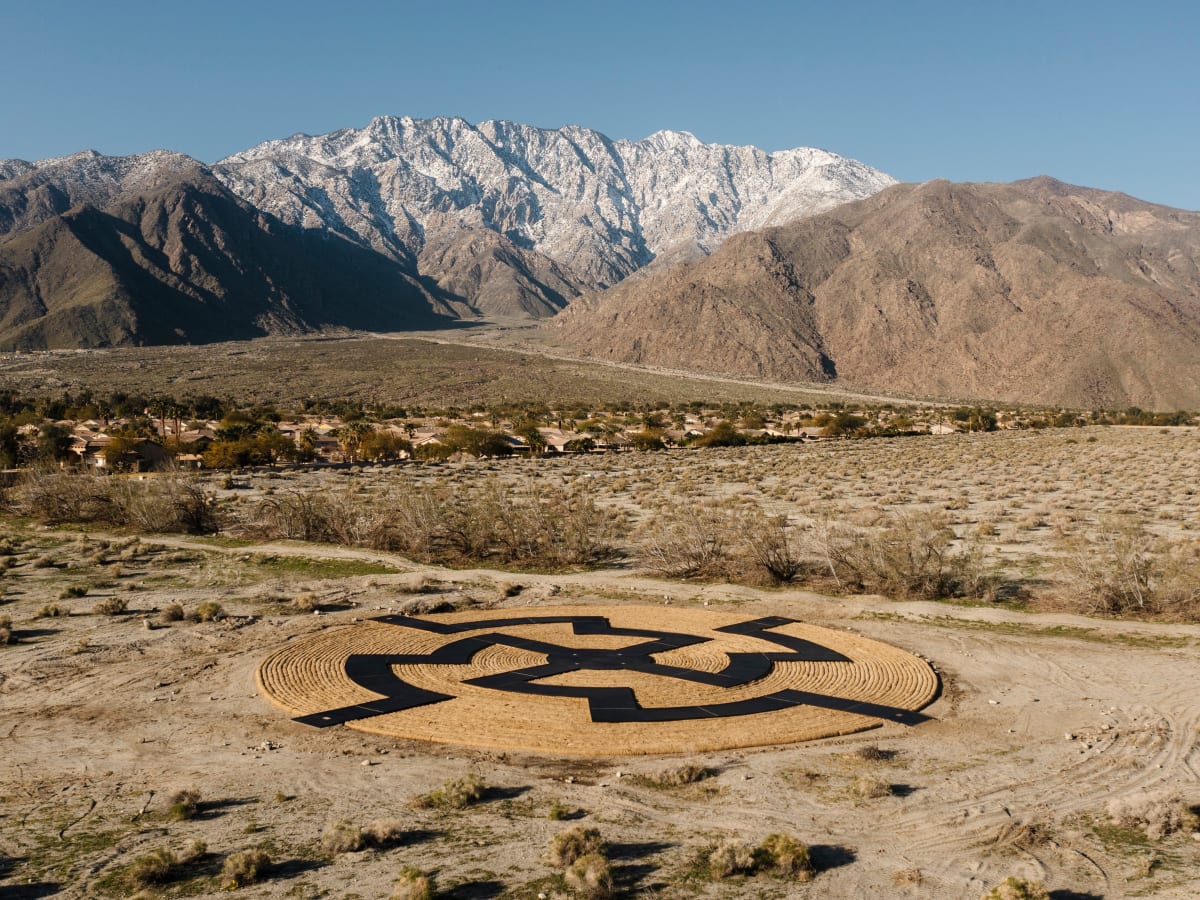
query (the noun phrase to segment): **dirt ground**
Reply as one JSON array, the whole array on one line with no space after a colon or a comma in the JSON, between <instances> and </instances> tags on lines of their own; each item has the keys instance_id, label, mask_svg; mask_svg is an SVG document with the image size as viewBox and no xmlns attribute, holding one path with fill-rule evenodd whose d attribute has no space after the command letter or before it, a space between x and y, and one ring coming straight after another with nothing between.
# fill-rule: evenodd
<instances>
[{"instance_id":1,"label":"dirt ground","mask_svg":"<svg viewBox=\"0 0 1200 900\"><path fill-rule=\"evenodd\" d=\"M8 523L0 615L10 616L16 641L0 649L0 898L130 896L129 865L142 854L203 839L208 851L159 890L165 896L217 896L223 858L259 846L272 860L263 880L238 892L249 897L387 898L404 865L435 873L441 896L469 898L565 896L564 882L546 858L552 836L575 824L598 828L607 841L619 891L628 896L976 898L1009 874L1043 880L1057 898L1149 896L1191 898L1200 894L1200 837L1186 830L1155 839L1109 820L1110 803L1140 804L1164 790L1200 805L1200 626L1117 622L1003 609L671 582L615 571L553 576L435 569L378 553L291 543L260 545L185 537L142 540ZM296 725L255 691L258 663L288 640L386 611L430 609L433 604L516 608L637 602L786 616L892 643L932 662L943 682L927 722L795 745L688 755L594 759L479 751ZM810 845L818 873L807 885L761 875L712 880L702 862L704 849L728 837L755 844L773 832L790 832ZM408 831L397 847L331 855L319 845L324 829L341 819L360 826L381 819L399 820ZM460 810L415 807L411 801L470 771L489 786L481 801ZM658 786L654 776L686 762L712 769L712 778L679 787ZM200 792L195 816L175 821L164 813L169 795L185 787ZM175 602L190 614L208 600L224 608L213 621L154 621ZM113 598L127 601L123 611L95 611Z\"/></svg>"}]
</instances>

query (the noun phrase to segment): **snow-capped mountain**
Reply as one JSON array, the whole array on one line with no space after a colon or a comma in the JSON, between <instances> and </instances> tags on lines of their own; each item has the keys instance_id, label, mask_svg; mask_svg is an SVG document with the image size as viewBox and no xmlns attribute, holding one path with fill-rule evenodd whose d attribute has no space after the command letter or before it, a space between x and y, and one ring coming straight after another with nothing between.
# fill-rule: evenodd
<instances>
[{"instance_id":1,"label":"snow-capped mountain","mask_svg":"<svg viewBox=\"0 0 1200 900\"><path fill-rule=\"evenodd\" d=\"M582 290L612 285L664 253L709 253L729 234L792 220L870 195L896 182L882 172L826 151L807 148L768 153L756 148L705 144L687 132L661 131L641 141L615 140L577 125L551 130L498 120L473 125L459 118L378 117L365 128L269 141L223 160L211 169L236 195L287 223L336 233L401 261L412 262L447 289L467 290L466 299L488 312L549 315ZM485 241L471 233L491 232Z\"/></svg>"},{"instance_id":2,"label":"snow-capped mountain","mask_svg":"<svg viewBox=\"0 0 1200 900\"><path fill-rule=\"evenodd\" d=\"M154 190L177 178L181 173L199 168L201 163L183 154L162 150L131 156L105 156L93 150L86 150L72 155L33 162L14 159L0 160L0 239L7 234L27 230L82 203L101 208L128 197Z\"/></svg>"}]
</instances>

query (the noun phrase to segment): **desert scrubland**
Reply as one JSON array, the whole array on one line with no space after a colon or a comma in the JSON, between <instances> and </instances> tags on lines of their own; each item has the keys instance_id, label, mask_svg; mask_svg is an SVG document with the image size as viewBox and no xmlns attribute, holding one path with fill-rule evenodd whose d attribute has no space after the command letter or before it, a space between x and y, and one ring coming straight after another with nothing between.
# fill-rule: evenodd
<instances>
[{"instance_id":1,"label":"desert scrubland","mask_svg":"<svg viewBox=\"0 0 1200 900\"><path fill-rule=\"evenodd\" d=\"M187 476L37 476L8 490L0 562L5 645L0 647L0 878L6 896L214 896L235 883L246 896L350 897L420 896L428 877L442 897L530 897L617 894L634 896L980 897L1010 876L1041 882L1057 897L1194 896L1200 883L1196 813L1200 800L1200 625L1196 624L1199 437L1194 429L1085 428L753 447ZM388 613L616 605L782 616L883 641L930 662L941 685L923 720L792 745L615 757L529 753L414 741L294 723L255 690L258 664L288 642Z\"/></svg>"}]
</instances>

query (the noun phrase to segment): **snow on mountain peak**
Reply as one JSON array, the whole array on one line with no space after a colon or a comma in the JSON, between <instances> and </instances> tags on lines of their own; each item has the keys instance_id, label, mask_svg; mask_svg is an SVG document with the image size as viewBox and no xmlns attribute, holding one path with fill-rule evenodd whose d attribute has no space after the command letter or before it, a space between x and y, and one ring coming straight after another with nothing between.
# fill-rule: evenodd
<instances>
[{"instance_id":1,"label":"snow on mountain peak","mask_svg":"<svg viewBox=\"0 0 1200 900\"><path fill-rule=\"evenodd\" d=\"M430 240L465 227L492 230L517 247L549 258L583 287L614 284L664 251L681 245L712 250L729 234L818 212L835 204L867 196L895 182L892 178L861 163L808 147L768 154L756 148L706 144L687 131L662 130L639 141L617 140L576 124L552 130L498 119L473 125L460 117L415 118L379 115L362 128L269 141L225 159L213 167L216 175L241 197L290 223L321 227L392 255L418 255Z\"/></svg>"}]
</instances>

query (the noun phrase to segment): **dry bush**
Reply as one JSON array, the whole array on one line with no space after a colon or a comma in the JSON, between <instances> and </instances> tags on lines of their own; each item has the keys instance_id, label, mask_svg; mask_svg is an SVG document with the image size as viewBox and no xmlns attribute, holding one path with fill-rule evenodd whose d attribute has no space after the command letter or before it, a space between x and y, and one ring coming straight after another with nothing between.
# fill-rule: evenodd
<instances>
[{"instance_id":1,"label":"dry bush","mask_svg":"<svg viewBox=\"0 0 1200 900\"><path fill-rule=\"evenodd\" d=\"M592 852L575 859L566 869L564 876L566 883L578 896L595 900L612 897L614 893L614 883L610 861L601 853Z\"/></svg>"},{"instance_id":2,"label":"dry bush","mask_svg":"<svg viewBox=\"0 0 1200 900\"><path fill-rule=\"evenodd\" d=\"M264 877L271 863L270 858L267 853L259 849L249 849L232 854L225 859L222 867L220 879L222 884L226 889L233 890L255 883Z\"/></svg>"},{"instance_id":3,"label":"dry bush","mask_svg":"<svg viewBox=\"0 0 1200 900\"><path fill-rule=\"evenodd\" d=\"M15 642L11 617L7 616L0 616L0 647Z\"/></svg>"},{"instance_id":4,"label":"dry bush","mask_svg":"<svg viewBox=\"0 0 1200 900\"><path fill-rule=\"evenodd\" d=\"M661 575L672 578L713 577L725 574L730 570L732 535L736 533L737 522L726 512L685 503L671 508L661 515L650 519L642 528L640 555L643 565Z\"/></svg>"},{"instance_id":5,"label":"dry bush","mask_svg":"<svg viewBox=\"0 0 1200 900\"><path fill-rule=\"evenodd\" d=\"M1075 603L1089 613L1121 613L1133 611L1150 612L1154 604L1154 586L1157 574L1158 539L1147 531L1143 523L1128 519L1108 518L1087 532L1064 536L1060 542L1061 557L1059 564L1066 590Z\"/></svg>"},{"instance_id":6,"label":"dry bush","mask_svg":"<svg viewBox=\"0 0 1200 900\"><path fill-rule=\"evenodd\" d=\"M318 490L293 489L268 496L251 506L241 524L242 531L250 536L265 539L291 539L305 541L350 544L359 543L364 530L367 513L362 504L348 495L337 496Z\"/></svg>"},{"instance_id":7,"label":"dry bush","mask_svg":"<svg viewBox=\"0 0 1200 900\"><path fill-rule=\"evenodd\" d=\"M790 525L786 516L765 517L760 513L747 516L743 519L742 530L747 556L776 584L791 583L806 567L801 548L794 528Z\"/></svg>"},{"instance_id":8,"label":"dry bush","mask_svg":"<svg viewBox=\"0 0 1200 900\"><path fill-rule=\"evenodd\" d=\"M854 778L850 785L850 791L853 796L859 799L877 799L891 795L893 791L891 786L888 782L873 776L864 775Z\"/></svg>"},{"instance_id":9,"label":"dry bush","mask_svg":"<svg viewBox=\"0 0 1200 900\"><path fill-rule=\"evenodd\" d=\"M199 622L206 622L218 620L225 615L222 605L218 602L214 601L203 601L198 604L194 613L194 619Z\"/></svg>"},{"instance_id":10,"label":"dry bush","mask_svg":"<svg viewBox=\"0 0 1200 900\"><path fill-rule=\"evenodd\" d=\"M120 524L145 533L167 533L182 532L190 534L214 533L220 530L220 525L212 499L194 477L172 471L144 480L133 480L124 477L110 476L108 491L115 513L116 524Z\"/></svg>"},{"instance_id":11,"label":"dry bush","mask_svg":"<svg viewBox=\"0 0 1200 900\"><path fill-rule=\"evenodd\" d=\"M300 489L267 498L252 507L241 525L245 533L259 538L292 538L355 545L396 552L427 562L448 563L488 560L551 567L594 563L611 557L618 532L616 515L599 507L590 495L573 493L562 487L531 486L518 491L490 478L477 485L461 484L447 490L412 482L381 495L365 497L335 496Z\"/></svg>"},{"instance_id":12,"label":"dry bush","mask_svg":"<svg viewBox=\"0 0 1200 900\"><path fill-rule=\"evenodd\" d=\"M670 769L664 770L652 775L636 775L631 779L636 783L649 787L662 788L678 787L700 782L711 777L714 773L710 768L694 763L689 763Z\"/></svg>"},{"instance_id":13,"label":"dry bush","mask_svg":"<svg viewBox=\"0 0 1200 900\"><path fill-rule=\"evenodd\" d=\"M32 470L25 474L10 495L10 507L19 514L28 515L45 524L80 523L101 523L132 528L144 532L172 532L205 533L218 531L220 525L211 501L194 477L172 472L141 480L77 471Z\"/></svg>"},{"instance_id":14,"label":"dry bush","mask_svg":"<svg viewBox=\"0 0 1200 900\"><path fill-rule=\"evenodd\" d=\"M880 748L877 744L869 744L859 747L854 751L854 755L859 759L870 762L885 762L890 761L896 757L898 751Z\"/></svg>"},{"instance_id":15,"label":"dry bush","mask_svg":"<svg viewBox=\"0 0 1200 900\"><path fill-rule=\"evenodd\" d=\"M133 886L144 889L166 884L178 877L181 869L203 858L207 852L207 845L202 841L197 840L192 842L187 849L177 854L165 848L160 848L137 858L130 865L127 871L127 879Z\"/></svg>"},{"instance_id":16,"label":"dry bush","mask_svg":"<svg viewBox=\"0 0 1200 900\"><path fill-rule=\"evenodd\" d=\"M477 774L469 773L454 779L448 780L439 788L416 799L413 804L420 808L461 809L482 799L486 792L482 779Z\"/></svg>"},{"instance_id":17,"label":"dry bush","mask_svg":"<svg viewBox=\"0 0 1200 900\"><path fill-rule=\"evenodd\" d=\"M1160 791L1138 794L1131 797L1114 799L1108 803L1107 813L1112 823L1127 828L1135 828L1144 832L1149 839L1158 840L1176 832L1197 830L1200 826L1197 808L1189 806L1179 793L1166 789Z\"/></svg>"},{"instance_id":18,"label":"dry bush","mask_svg":"<svg viewBox=\"0 0 1200 900\"><path fill-rule=\"evenodd\" d=\"M94 605L92 609L93 613L101 615L115 616L124 613L127 609L129 601L125 598L113 596L104 599Z\"/></svg>"},{"instance_id":19,"label":"dry bush","mask_svg":"<svg viewBox=\"0 0 1200 900\"><path fill-rule=\"evenodd\" d=\"M598 829L575 826L554 836L551 842L550 853L550 864L559 868L565 868L581 858L591 855L605 855L606 845Z\"/></svg>"},{"instance_id":20,"label":"dry bush","mask_svg":"<svg viewBox=\"0 0 1200 900\"><path fill-rule=\"evenodd\" d=\"M810 548L839 587L863 589L898 597L924 599L978 595L987 592L991 585L984 566L981 548L976 543L959 546L946 514L940 511L921 511L894 515L881 528L873 530L856 529L826 519L815 523L809 534Z\"/></svg>"},{"instance_id":21,"label":"dry bush","mask_svg":"<svg viewBox=\"0 0 1200 900\"><path fill-rule=\"evenodd\" d=\"M320 843L321 850L327 855L334 856L341 854L361 851L366 845L366 839L361 829L345 821L339 821L328 826L321 836Z\"/></svg>"},{"instance_id":22,"label":"dry bush","mask_svg":"<svg viewBox=\"0 0 1200 900\"><path fill-rule=\"evenodd\" d=\"M808 881L816 874L807 845L787 834L775 833L764 839L759 848L757 867L779 877L800 881Z\"/></svg>"},{"instance_id":23,"label":"dry bush","mask_svg":"<svg viewBox=\"0 0 1200 900\"><path fill-rule=\"evenodd\" d=\"M1148 531L1143 522L1137 519L1109 517L1085 533L1063 535L1059 542L1061 579L1066 598L1075 607L1092 614L1160 614L1192 620L1200 618L1200 542L1170 543Z\"/></svg>"},{"instance_id":24,"label":"dry bush","mask_svg":"<svg viewBox=\"0 0 1200 900\"><path fill-rule=\"evenodd\" d=\"M406 828L404 824L398 820L390 819L373 821L363 829L363 835L369 845L376 848L383 849L399 845L405 840Z\"/></svg>"},{"instance_id":25,"label":"dry bush","mask_svg":"<svg viewBox=\"0 0 1200 900\"><path fill-rule=\"evenodd\" d=\"M757 856L754 848L750 845L734 839L726 839L709 851L707 855L707 862L710 875L715 879L722 879L738 874L753 874L757 864Z\"/></svg>"},{"instance_id":26,"label":"dry bush","mask_svg":"<svg viewBox=\"0 0 1200 900\"><path fill-rule=\"evenodd\" d=\"M1050 896L1046 889L1040 882L1010 876L1001 883L982 895L981 900L1049 900Z\"/></svg>"},{"instance_id":27,"label":"dry bush","mask_svg":"<svg viewBox=\"0 0 1200 900\"><path fill-rule=\"evenodd\" d=\"M85 473L44 469L32 469L25 473L9 493L8 502L11 509L19 515L29 516L43 524L102 522L117 524L110 489L110 480L107 476Z\"/></svg>"},{"instance_id":28,"label":"dry bush","mask_svg":"<svg viewBox=\"0 0 1200 900\"><path fill-rule=\"evenodd\" d=\"M435 885L433 876L410 866L405 866L401 870L396 884L391 895L391 900L431 900L434 895Z\"/></svg>"},{"instance_id":29,"label":"dry bush","mask_svg":"<svg viewBox=\"0 0 1200 900\"><path fill-rule=\"evenodd\" d=\"M157 614L156 619L159 624L168 624L184 620L185 614L183 606L177 603L173 603L165 607Z\"/></svg>"},{"instance_id":30,"label":"dry bush","mask_svg":"<svg viewBox=\"0 0 1200 900\"><path fill-rule=\"evenodd\" d=\"M131 864L128 871L128 879L135 887L146 888L167 883L172 879L174 871L178 865L178 860L175 854L164 848L160 848L137 858Z\"/></svg>"},{"instance_id":31,"label":"dry bush","mask_svg":"<svg viewBox=\"0 0 1200 900\"><path fill-rule=\"evenodd\" d=\"M174 792L168 798L166 815L170 820L185 820L193 818L198 813L201 797L200 792L194 788L190 788Z\"/></svg>"}]
</instances>

